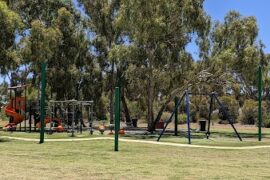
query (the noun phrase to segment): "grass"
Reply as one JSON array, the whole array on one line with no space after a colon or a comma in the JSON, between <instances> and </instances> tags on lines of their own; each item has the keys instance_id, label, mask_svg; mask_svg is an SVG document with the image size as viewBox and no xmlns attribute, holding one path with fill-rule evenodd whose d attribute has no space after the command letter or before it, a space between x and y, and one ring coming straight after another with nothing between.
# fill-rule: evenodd
<instances>
[{"instance_id":1,"label":"grass","mask_svg":"<svg viewBox=\"0 0 270 180\"><path fill-rule=\"evenodd\" d=\"M266 145L270 145L270 133L269 129L263 129L264 134L263 135L263 141L258 143L257 136L257 127L252 127L238 126L238 130L241 135L243 139L243 142L241 142L236 138L234 133L230 126L231 125L216 125L212 127L210 140L207 140L204 133L196 133L192 132L192 144L198 145L219 146L226 146L241 147L245 146ZM0 137L3 136L19 137L28 138L32 138L39 139L39 133L12 132L0 131ZM180 136L178 137L173 136L169 135L164 135L160 141L163 142L169 142L187 144L186 133L180 132ZM152 141L157 141L158 134L150 135L130 135L122 136L122 138L135 139L140 139ZM93 136L86 131L81 134L75 132L75 138L80 138L103 137L114 137L112 136L100 135L99 131L95 131ZM70 133L55 133L51 135L45 134L45 139L60 139L73 138ZM182 129L184 128L180 127Z\"/></svg>"},{"instance_id":2,"label":"grass","mask_svg":"<svg viewBox=\"0 0 270 180\"><path fill-rule=\"evenodd\" d=\"M71 137L71 133L54 133L51 135L45 133L45 139L58 139L75 138L83 138L96 137L100 137L100 133L98 132L96 132L92 135L89 134L89 132L83 132L82 134L76 133L75 132L75 137ZM28 131L27 133L23 132L14 132L4 131L0 131L0 137L3 136L17 137L26 138L31 138L38 139L40 135L38 132L34 132L30 133Z\"/></svg>"},{"instance_id":3,"label":"grass","mask_svg":"<svg viewBox=\"0 0 270 180\"><path fill-rule=\"evenodd\" d=\"M103 140L105 141L77 142L49 142L41 145L33 142L11 141L4 141L0 142L1 161L3 164L0 169L1 179L93 179L270 179L270 166L269 162L270 158L269 149L247 150L222 150L204 149L182 148L153 145L120 142L120 152L113 152L113 141Z\"/></svg>"},{"instance_id":4,"label":"grass","mask_svg":"<svg viewBox=\"0 0 270 180\"><path fill-rule=\"evenodd\" d=\"M0 169L0 179L97 179L270 179L270 156L269 149L243 150L224 150L163 146L147 144L120 142L120 152L113 152L113 141L109 140L70 142L47 142L41 145L34 142L28 142L0 139L0 157L3 164ZM237 147L259 145L270 145L270 135L268 129L264 129L264 137L263 142L257 142L257 129L253 127L249 128L239 127L239 131L244 138L244 142L240 142L234 136L232 129L228 126L213 126L212 132L210 140L205 139L205 135L201 133L193 133L192 144L215 146L232 146ZM33 138L38 139L39 133L9 132L5 132L1 131L0 136L7 136ZM160 142L188 143L182 132L180 137L177 137L165 135ZM122 138L156 141L158 135L150 135L146 136L138 135L136 136L123 136ZM71 134L63 133L55 133L52 135L45 134L45 138L50 139L56 139L71 138ZM76 138L102 137L97 130L93 135L89 135L89 131L82 134L76 134Z\"/></svg>"}]
</instances>

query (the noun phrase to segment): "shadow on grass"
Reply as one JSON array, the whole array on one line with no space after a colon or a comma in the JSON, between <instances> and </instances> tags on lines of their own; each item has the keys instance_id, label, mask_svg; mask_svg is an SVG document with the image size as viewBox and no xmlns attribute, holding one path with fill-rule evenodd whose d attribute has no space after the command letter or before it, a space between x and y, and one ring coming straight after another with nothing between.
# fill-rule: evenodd
<instances>
[{"instance_id":1,"label":"shadow on grass","mask_svg":"<svg viewBox=\"0 0 270 180\"><path fill-rule=\"evenodd\" d=\"M142 140L140 139L149 140L157 140L159 136L159 133L161 132L153 132L155 133L150 134L152 133L146 134L147 133L143 134L127 134L121 137L126 137L136 139ZM162 136L162 138L181 137L187 138L188 136L186 132L179 131L178 134L178 136L174 136L174 134L172 133L165 132ZM201 133L192 133L192 138L195 139L204 139L206 137L205 134Z\"/></svg>"},{"instance_id":2,"label":"shadow on grass","mask_svg":"<svg viewBox=\"0 0 270 180\"><path fill-rule=\"evenodd\" d=\"M233 138L237 138L236 134L234 133L236 132L217 132L213 131L212 133L211 131L211 136L218 137L222 137L220 136L224 137ZM258 134L256 133L239 132L238 132L242 138L257 138L258 136ZM262 134L263 139L264 138L269 137L269 135L267 134Z\"/></svg>"},{"instance_id":3,"label":"shadow on grass","mask_svg":"<svg viewBox=\"0 0 270 180\"><path fill-rule=\"evenodd\" d=\"M157 140L158 137L160 132L157 131L152 134L151 133L139 134L127 134L121 137L126 137L141 140L141 139L148 140ZM222 137L225 138L238 139L238 138L234 131L228 132L216 131L212 131L210 135L210 138L218 138ZM187 132L183 131L179 131L178 134L178 136L174 136L174 133L170 132L165 132L162 137L162 138L181 137L188 138ZM239 132L240 136L245 139L250 139L255 138L255 140L258 136L257 133L241 132ZM192 131L191 134L191 138L194 139L204 139L206 138L206 134L205 133ZM269 134L264 134L263 133L262 138L270 138Z\"/></svg>"},{"instance_id":4,"label":"shadow on grass","mask_svg":"<svg viewBox=\"0 0 270 180\"><path fill-rule=\"evenodd\" d=\"M12 140L0 138L0 143L10 142Z\"/></svg>"}]
</instances>

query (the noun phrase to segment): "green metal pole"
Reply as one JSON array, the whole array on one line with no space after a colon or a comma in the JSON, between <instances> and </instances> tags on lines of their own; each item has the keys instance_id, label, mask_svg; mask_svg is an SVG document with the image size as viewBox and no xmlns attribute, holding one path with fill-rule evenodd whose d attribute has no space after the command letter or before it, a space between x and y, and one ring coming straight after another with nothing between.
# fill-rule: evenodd
<instances>
[{"instance_id":1,"label":"green metal pole","mask_svg":"<svg viewBox=\"0 0 270 180\"><path fill-rule=\"evenodd\" d=\"M44 143L44 138L45 122L44 123L45 115L45 97L46 81L46 63L42 63L41 74L41 93L40 110L40 114L41 112L40 119L40 124L41 122L40 131L40 144Z\"/></svg>"},{"instance_id":2,"label":"green metal pole","mask_svg":"<svg viewBox=\"0 0 270 180\"><path fill-rule=\"evenodd\" d=\"M114 119L115 125L115 142L114 147L115 151L118 151L119 141L119 137L120 121L120 89L121 88L117 87L115 89L115 121Z\"/></svg>"},{"instance_id":3,"label":"green metal pole","mask_svg":"<svg viewBox=\"0 0 270 180\"><path fill-rule=\"evenodd\" d=\"M261 141L262 139L262 67L260 64L258 72L258 140Z\"/></svg>"},{"instance_id":4,"label":"green metal pole","mask_svg":"<svg viewBox=\"0 0 270 180\"><path fill-rule=\"evenodd\" d=\"M178 136L178 107L177 106L179 99L178 97L175 97L175 108L177 108L177 110L175 112L175 120L174 135L177 136Z\"/></svg>"}]
</instances>

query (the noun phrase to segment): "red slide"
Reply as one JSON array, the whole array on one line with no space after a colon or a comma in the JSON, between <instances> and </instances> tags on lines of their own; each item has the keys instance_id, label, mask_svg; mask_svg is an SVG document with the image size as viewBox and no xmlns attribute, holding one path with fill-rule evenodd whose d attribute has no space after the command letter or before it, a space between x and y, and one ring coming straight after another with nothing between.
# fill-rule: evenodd
<instances>
[{"instance_id":1,"label":"red slide","mask_svg":"<svg viewBox=\"0 0 270 180\"><path fill-rule=\"evenodd\" d=\"M5 112L7 116L13 117L13 122L6 125L5 128L16 128L16 125L20 123L24 120L24 117L15 111L15 109L14 109L9 105L5 107Z\"/></svg>"}]
</instances>

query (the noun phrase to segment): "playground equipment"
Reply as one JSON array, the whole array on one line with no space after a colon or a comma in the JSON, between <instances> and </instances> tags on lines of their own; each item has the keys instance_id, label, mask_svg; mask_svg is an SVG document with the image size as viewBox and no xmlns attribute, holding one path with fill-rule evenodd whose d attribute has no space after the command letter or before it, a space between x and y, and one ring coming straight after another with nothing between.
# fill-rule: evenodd
<instances>
[{"instance_id":1,"label":"playground equipment","mask_svg":"<svg viewBox=\"0 0 270 180\"><path fill-rule=\"evenodd\" d=\"M177 125L177 115L179 108L179 107L184 100L185 99L186 112L187 116L187 127L188 143L191 144L191 137L190 118L190 95L200 95L208 96L210 97L210 101L208 117L208 126L206 134L207 139L209 139L211 132L210 134L211 116L212 114L215 101L216 101L219 106L221 111L226 119L232 127L239 140L242 141L242 139L240 135L236 129L234 125L234 119L230 115L227 110L219 99L216 92L213 92L209 94L202 94L190 93L187 89L179 100L178 97L176 100L175 107L171 115L167 121L166 120L165 125L164 127L160 133L158 138L157 141L159 141L160 140L169 124L172 122L173 116L175 116L175 133L173 134L177 135L177 130L178 132Z\"/></svg>"},{"instance_id":2,"label":"playground equipment","mask_svg":"<svg viewBox=\"0 0 270 180\"><path fill-rule=\"evenodd\" d=\"M10 100L9 104L5 107L4 106L4 110L6 114L9 118L9 122L8 124L4 126L4 129L12 130L16 130L17 125L19 124L20 126L20 131L22 126L21 124L26 118L26 85L21 85L19 86L9 87L10 95ZM22 89L24 89L25 93L25 97L20 96L18 92L18 91ZM14 91L14 98L12 98L12 95Z\"/></svg>"},{"instance_id":3,"label":"playground equipment","mask_svg":"<svg viewBox=\"0 0 270 180\"><path fill-rule=\"evenodd\" d=\"M114 111L115 109L114 115L115 113L115 123L114 127L115 135L114 146L114 150L117 151L119 150L119 138L120 122L120 114L121 110L120 101L121 103L120 99L121 95L120 89L121 88L117 87L115 89L115 107Z\"/></svg>"},{"instance_id":4,"label":"playground equipment","mask_svg":"<svg viewBox=\"0 0 270 180\"><path fill-rule=\"evenodd\" d=\"M69 133L71 128L72 137L73 135L74 137L74 130L75 126L79 127L78 131L82 132L82 125L85 126L84 122L83 121L83 111L84 107L88 107L88 117L90 133L92 134L93 130L92 126L93 116L93 101L79 101L75 100L55 101L51 101L49 102L48 111L46 115L45 109L45 105L46 99L45 95L46 83L46 66L47 66L46 62L43 62L41 66L41 88L40 111L40 144L44 143L44 136L45 128L46 124L50 123L50 125L49 132L53 132L54 127L59 133L59 131L63 132L65 130ZM77 125L80 124L80 126Z\"/></svg>"},{"instance_id":5,"label":"playground equipment","mask_svg":"<svg viewBox=\"0 0 270 180\"><path fill-rule=\"evenodd\" d=\"M86 101L68 100L66 101L49 101L48 106L44 108L45 110L44 126L45 130L51 133L54 132L62 132L66 131L68 132L72 132L72 136L74 136L74 131L76 126L77 131L82 133L83 127L85 128L86 126L83 120L85 113L87 113L87 117L91 134L92 134L93 130L93 105L94 105L93 101ZM4 129L11 131L22 130L26 132L35 132L40 130L41 126L41 110L40 101L27 101L26 97L27 85L21 85L19 86L9 87L10 93L10 101L8 105L4 107L5 114L10 118L9 123L4 126ZM23 98L19 92L23 89L25 91L25 95ZM46 129L46 124L51 125ZM19 130L17 127L19 124ZM22 124L24 121L24 125Z\"/></svg>"},{"instance_id":6,"label":"playground equipment","mask_svg":"<svg viewBox=\"0 0 270 180\"><path fill-rule=\"evenodd\" d=\"M94 121L93 112L93 108L94 104L93 101L85 101L69 100L64 101L49 101L48 105L45 109L45 118L44 120L45 130L49 132L65 132L63 131L72 132L73 136L76 128L78 132L82 133L82 130L88 129L85 122L84 123L83 117L87 116L87 121L89 124L89 129L92 135L94 129L93 128L93 119ZM16 107L10 103L5 107L5 111L6 115L10 117L10 121L5 127L5 129L15 131L18 124L24 122L25 126L20 126L20 130L22 129L26 132L36 132L41 128L40 113L41 108L38 101L26 102L23 107L17 105ZM24 109L23 113L18 111L18 109ZM29 118L26 118L26 112ZM17 102L19 102L18 97L17 98ZM21 100L20 98L20 102L25 102ZM46 127L47 124L50 127ZM17 109L17 111L14 110Z\"/></svg>"},{"instance_id":7,"label":"playground equipment","mask_svg":"<svg viewBox=\"0 0 270 180\"><path fill-rule=\"evenodd\" d=\"M83 128L88 129L85 127L87 127L83 119L86 113L89 125L89 130L92 135L93 131L93 105L94 105L93 101L83 101L71 100L67 100L65 101L49 101L48 111L49 117L54 121L52 121L47 122L45 117L45 125L49 123L50 123L50 131L53 131L55 126L56 127L56 131L62 130L64 129L72 133L72 137L73 136L76 128L78 132L82 133Z\"/></svg>"}]
</instances>

